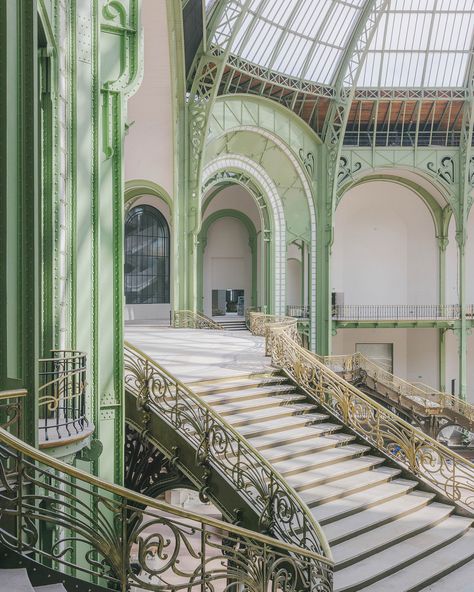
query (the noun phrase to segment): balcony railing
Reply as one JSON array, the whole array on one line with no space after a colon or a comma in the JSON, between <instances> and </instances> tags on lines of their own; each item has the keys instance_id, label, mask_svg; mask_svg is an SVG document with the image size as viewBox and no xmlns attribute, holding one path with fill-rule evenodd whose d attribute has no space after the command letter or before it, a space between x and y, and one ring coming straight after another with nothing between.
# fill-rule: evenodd
<instances>
[{"instance_id":1,"label":"balcony railing","mask_svg":"<svg viewBox=\"0 0 474 592\"><path fill-rule=\"evenodd\" d=\"M461 307L458 305L337 305L332 308L333 319L340 321L419 321L423 320L430 321L440 321L461 320ZM474 319L474 305L470 305L466 307L466 317L470 319Z\"/></svg>"},{"instance_id":2,"label":"balcony railing","mask_svg":"<svg viewBox=\"0 0 474 592\"><path fill-rule=\"evenodd\" d=\"M310 306L292 305L287 305L287 316L295 318L304 319L308 319L310 315Z\"/></svg>"},{"instance_id":3,"label":"balcony railing","mask_svg":"<svg viewBox=\"0 0 474 592\"><path fill-rule=\"evenodd\" d=\"M72 350L53 350L51 358L40 360L39 385L39 438L40 442L65 439L82 433L89 425L86 416L86 357L84 353Z\"/></svg>"}]
</instances>

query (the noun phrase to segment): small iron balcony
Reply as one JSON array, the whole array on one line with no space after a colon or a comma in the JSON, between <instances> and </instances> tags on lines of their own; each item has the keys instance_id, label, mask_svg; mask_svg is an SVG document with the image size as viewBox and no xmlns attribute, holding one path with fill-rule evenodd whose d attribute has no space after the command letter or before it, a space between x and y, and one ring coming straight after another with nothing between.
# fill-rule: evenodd
<instances>
[{"instance_id":1,"label":"small iron balcony","mask_svg":"<svg viewBox=\"0 0 474 592\"><path fill-rule=\"evenodd\" d=\"M89 429L89 423L86 417L86 357L84 353L73 350L52 350L51 358L39 360L40 369L39 376L39 439L40 445L49 442L69 439L82 434Z\"/></svg>"}]
</instances>

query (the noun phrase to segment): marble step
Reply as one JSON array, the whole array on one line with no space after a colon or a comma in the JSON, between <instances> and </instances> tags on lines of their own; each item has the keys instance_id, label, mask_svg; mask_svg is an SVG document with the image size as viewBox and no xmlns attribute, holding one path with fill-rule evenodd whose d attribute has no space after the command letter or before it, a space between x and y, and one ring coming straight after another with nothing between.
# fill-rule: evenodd
<instances>
[{"instance_id":1,"label":"marble step","mask_svg":"<svg viewBox=\"0 0 474 592\"><path fill-rule=\"evenodd\" d=\"M8 590L8 592L35 592L28 576L27 570L23 568L17 569L0 569L0 582L2 582L2 589ZM8 586L3 587L6 582Z\"/></svg>"},{"instance_id":2,"label":"marble step","mask_svg":"<svg viewBox=\"0 0 474 592\"><path fill-rule=\"evenodd\" d=\"M467 532L472 524L472 520L458 516L453 516L444 520L439 524L428 530L378 552L374 552L368 557L350 566L335 572L334 583L334 592L355 592L370 586L371 592L379 591L387 592L386 588L380 586L380 580L385 578L433 553L457 539ZM378 587L374 587L374 583L378 583ZM397 592L402 589L398 588Z\"/></svg>"},{"instance_id":3,"label":"marble step","mask_svg":"<svg viewBox=\"0 0 474 592\"><path fill-rule=\"evenodd\" d=\"M440 524L452 514L455 507L437 503L432 503L427 506L387 524L376 528L332 547L333 554L337 570L341 569L362 560L376 552L379 552L420 533L428 530Z\"/></svg>"},{"instance_id":4,"label":"marble step","mask_svg":"<svg viewBox=\"0 0 474 592\"><path fill-rule=\"evenodd\" d=\"M400 475L401 470L387 467L380 467L372 470L342 478L327 484L320 484L312 488L305 489L299 493L300 496L310 508L323 503L350 495L352 493L365 490L377 485L391 480Z\"/></svg>"},{"instance_id":5,"label":"marble step","mask_svg":"<svg viewBox=\"0 0 474 592\"><path fill-rule=\"evenodd\" d=\"M253 413L258 410L288 405L289 404L295 405L300 404L304 405L305 397L301 395L294 395L290 393L285 394L284 393L271 396L262 396L253 400L250 406L247 401L242 402L240 399L234 400L233 398L229 398L225 401L218 403L209 403L222 415L227 415L237 413L248 412ZM310 408L314 409L315 405L311 405ZM206 399L208 403L210 402Z\"/></svg>"},{"instance_id":6,"label":"marble step","mask_svg":"<svg viewBox=\"0 0 474 592\"><path fill-rule=\"evenodd\" d=\"M373 529L384 525L392 523L398 519L409 515L427 506L434 498L436 494L419 491L413 492L385 501L374 506L325 525L324 530L326 536L331 546L347 541Z\"/></svg>"},{"instance_id":7,"label":"marble step","mask_svg":"<svg viewBox=\"0 0 474 592\"><path fill-rule=\"evenodd\" d=\"M364 592L470 592L474 589L473 583L474 571L474 529L470 528L463 536L414 563L371 585L360 589Z\"/></svg>"},{"instance_id":8,"label":"marble step","mask_svg":"<svg viewBox=\"0 0 474 592\"><path fill-rule=\"evenodd\" d=\"M257 386L248 388L242 388L238 390L228 391L223 391L216 394L204 394L200 392L195 392L209 404L217 405L226 403L230 401L237 401L244 405L253 406L254 400L266 397L269 398L275 395L294 395L305 400L305 396L297 392L296 388L291 385L281 384L275 384L261 387Z\"/></svg>"},{"instance_id":9,"label":"marble step","mask_svg":"<svg viewBox=\"0 0 474 592\"><path fill-rule=\"evenodd\" d=\"M268 408L256 410L249 409L236 413L232 413L226 416L226 420L235 427L242 426L247 426L258 423L259 424L267 422L271 423L274 420L278 420L295 416L302 416L315 408L315 406L285 405L287 406L275 406Z\"/></svg>"},{"instance_id":10,"label":"marble step","mask_svg":"<svg viewBox=\"0 0 474 592\"><path fill-rule=\"evenodd\" d=\"M329 435L316 436L308 440L289 442L283 441L273 448L264 449L262 452L267 459L274 463L278 463L285 460L292 459L313 454L318 454L323 451L347 445L351 443L355 440L355 436L348 434L342 434L337 433ZM322 415L324 421L330 418L328 415Z\"/></svg>"},{"instance_id":11,"label":"marble step","mask_svg":"<svg viewBox=\"0 0 474 592\"><path fill-rule=\"evenodd\" d=\"M255 388L281 384L285 384L289 381L285 376L269 374L254 375L250 376L246 375L206 381L202 381L187 383L188 387L195 392L203 396L227 392L237 391L242 389Z\"/></svg>"},{"instance_id":12,"label":"marble step","mask_svg":"<svg viewBox=\"0 0 474 592\"><path fill-rule=\"evenodd\" d=\"M471 560L454 571L438 580L427 588L422 588L426 592L444 592L448 591L459 592L472 592L474 585L474 560ZM438 566L439 569L439 564L432 567L433 573L435 573ZM458 557L462 560L463 554L461 552ZM445 551L451 553L448 547ZM436 574L436 580L441 576ZM474 548L474 541L472 544L472 548ZM431 558L427 558L426 561Z\"/></svg>"},{"instance_id":13,"label":"marble step","mask_svg":"<svg viewBox=\"0 0 474 592\"><path fill-rule=\"evenodd\" d=\"M336 525L345 518L356 516L366 510L374 508L378 513L378 506L388 502L402 497L411 492L418 486L418 482L402 479L395 479L391 481L373 485L374 486L323 503L312 508L311 512L317 521L327 529L330 525Z\"/></svg>"},{"instance_id":14,"label":"marble step","mask_svg":"<svg viewBox=\"0 0 474 592\"><path fill-rule=\"evenodd\" d=\"M343 428L339 425L330 423L322 423L322 414L310 413L312 414L295 415L291 417L286 417L264 423L257 423L253 425L243 426L239 428L239 432L252 441L252 445L260 450L278 445L282 440L288 442L309 439L313 437L329 434L339 431Z\"/></svg>"},{"instance_id":15,"label":"marble step","mask_svg":"<svg viewBox=\"0 0 474 592\"><path fill-rule=\"evenodd\" d=\"M335 447L322 451L312 450L308 452L308 445L306 448L306 454L296 455L287 459L278 461L272 460L273 464L282 475L287 476L299 473L306 470L313 469L329 465L333 466L337 463L361 456L369 451L371 447L355 444L350 445Z\"/></svg>"},{"instance_id":16,"label":"marble step","mask_svg":"<svg viewBox=\"0 0 474 592\"><path fill-rule=\"evenodd\" d=\"M359 458L339 462L332 465L326 465L322 467L310 470L301 471L297 474L291 474L286 477L287 481L296 491L301 492L317 487L346 479L352 476L358 477L363 473L374 469L385 462L385 458L366 455Z\"/></svg>"}]
</instances>

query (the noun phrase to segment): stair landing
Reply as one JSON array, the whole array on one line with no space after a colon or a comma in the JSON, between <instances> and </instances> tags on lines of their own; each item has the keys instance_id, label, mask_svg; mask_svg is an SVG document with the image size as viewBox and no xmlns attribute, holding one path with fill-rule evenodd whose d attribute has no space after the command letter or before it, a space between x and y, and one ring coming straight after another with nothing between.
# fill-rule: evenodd
<instances>
[{"instance_id":1,"label":"stair landing","mask_svg":"<svg viewBox=\"0 0 474 592\"><path fill-rule=\"evenodd\" d=\"M248 331L229 331L190 329L178 329L148 325L137 326L125 326L125 339L155 360L179 379L187 384L195 381L243 376L254 373L261 374L272 370L269 360L265 355L265 347L264 338L251 335Z\"/></svg>"}]
</instances>

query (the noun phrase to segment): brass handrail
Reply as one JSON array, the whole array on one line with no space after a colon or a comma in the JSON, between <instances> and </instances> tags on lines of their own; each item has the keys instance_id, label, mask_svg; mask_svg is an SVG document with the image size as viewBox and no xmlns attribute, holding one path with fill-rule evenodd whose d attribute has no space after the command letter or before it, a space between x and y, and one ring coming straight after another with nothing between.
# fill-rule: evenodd
<instances>
[{"instance_id":1,"label":"brass handrail","mask_svg":"<svg viewBox=\"0 0 474 592\"><path fill-rule=\"evenodd\" d=\"M406 422L346 381L320 361L315 355L302 348L283 328L274 330L271 340L271 351L272 363L285 371L309 397L328 410L367 441L417 477L434 488L447 498L469 512L474 514L474 464Z\"/></svg>"},{"instance_id":2,"label":"brass handrail","mask_svg":"<svg viewBox=\"0 0 474 592\"><path fill-rule=\"evenodd\" d=\"M173 312L173 328L186 328L203 329L222 330L226 329L222 325L216 322L205 315L196 311L186 310L177 310Z\"/></svg>"},{"instance_id":3,"label":"brass handrail","mask_svg":"<svg viewBox=\"0 0 474 592\"><path fill-rule=\"evenodd\" d=\"M331 591L332 562L321 555L213 518L177 508L98 478L41 452L0 428L0 472L3 490L0 502L2 521L0 528L0 543L21 554L34 554L38 562L58 566L60 570L71 570L76 577L89 581L92 576L99 585L126 592L132 585L148 591L206 589L218 580L232 589L232 583L246 585L251 589L280 589L285 592L295 592L296 579L300 584L300 590ZM47 547L43 545L40 533L46 527L52 538ZM81 544L82 551L76 560L72 541ZM262 561L266 568L263 583L258 566ZM4 469L16 465L14 473Z\"/></svg>"},{"instance_id":4,"label":"brass handrail","mask_svg":"<svg viewBox=\"0 0 474 592\"><path fill-rule=\"evenodd\" d=\"M339 369L346 372L350 372L360 369L364 371L373 379L396 391L400 395L412 399L420 406L424 408L426 414L435 413L439 414L446 410L454 411L464 416L470 422L474 423L474 406L458 397L440 391L422 383L411 383L389 372L359 352L354 353L356 354L319 357L320 361L335 371Z\"/></svg>"},{"instance_id":5,"label":"brass handrail","mask_svg":"<svg viewBox=\"0 0 474 592\"><path fill-rule=\"evenodd\" d=\"M330 547L321 528L297 493L265 458L209 405L184 384L163 368L154 360L130 344L125 342L125 386L137 399L140 405L146 405L154 410L197 450L205 462L211 464L226 477L260 514L261 525L283 540L310 549L332 559Z\"/></svg>"}]
</instances>

